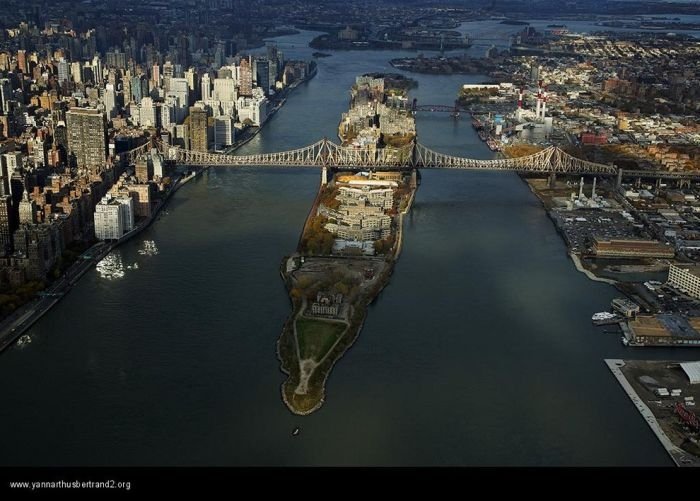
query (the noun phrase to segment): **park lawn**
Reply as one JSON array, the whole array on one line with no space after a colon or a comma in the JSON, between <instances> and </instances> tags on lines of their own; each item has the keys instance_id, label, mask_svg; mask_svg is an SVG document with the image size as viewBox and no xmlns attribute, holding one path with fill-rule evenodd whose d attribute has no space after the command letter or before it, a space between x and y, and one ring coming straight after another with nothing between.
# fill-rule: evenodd
<instances>
[{"instance_id":1,"label":"park lawn","mask_svg":"<svg viewBox=\"0 0 700 501\"><path fill-rule=\"evenodd\" d=\"M329 322L318 320L299 318L296 322L297 335L300 354L302 359L313 358L317 363L325 356L345 330L347 326L343 323L333 322Z\"/></svg>"}]
</instances>

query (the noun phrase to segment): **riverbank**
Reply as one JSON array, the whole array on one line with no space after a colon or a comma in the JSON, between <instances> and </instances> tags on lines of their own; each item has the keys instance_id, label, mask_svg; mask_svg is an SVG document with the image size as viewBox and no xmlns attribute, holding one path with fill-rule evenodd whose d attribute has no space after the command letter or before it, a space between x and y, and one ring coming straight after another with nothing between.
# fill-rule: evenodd
<instances>
[{"instance_id":1,"label":"riverbank","mask_svg":"<svg viewBox=\"0 0 700 501\"><path fill-rule=\"evenodd\" d=\"M137 235L151 225L156 219L159 213L169 200L182 186L202 173L204 169L199 169L194 173L186 177L177 179L164 198L156 205L151 216L139 223L136 227L116 241L111 243L101 242L93 246L80 256L77 260L64 274L61 278L55 281L34 300L27 304L0 324L0 353L9 347L35 323L61 300L87 271L97 264L113 250Z\"/></svg>"}]
</instances>

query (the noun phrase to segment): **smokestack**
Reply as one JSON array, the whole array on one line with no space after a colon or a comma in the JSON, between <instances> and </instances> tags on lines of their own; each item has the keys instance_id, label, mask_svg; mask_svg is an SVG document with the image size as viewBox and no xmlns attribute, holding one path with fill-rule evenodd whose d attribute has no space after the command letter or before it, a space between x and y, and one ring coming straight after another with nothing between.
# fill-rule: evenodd
<instances>
[{"instance_id":1,"label":"smokestack","mask_svg":"<svg viewBox=\"0 0 700 501\"><path fill-rule=\"evenodd\" d=\"M596 194L595 192L596 188L596 182L597 178L595 176L593 182L592 194L591 199L595 198Z\"/></svg>"},{"instance_id":2,"label":"smokestack","mask_svg":"<svg viewBox=\"0 0 700 501\"><path fill-rule=\"evenodd\" d=\"M544 122L544 120L546 114L547 94L545 91L543 95L543 100L541 112L541 117Z\"/></svg>"},{"instance_id":3,"label":"smokestack","mask_svg":"<svg viewBox=\"0 0 700 501\"><path fill-rule=\"evenodd\" d=\"M580 186L579 195L579 199L583 198L584 176L583 178L583 175L580 179Z\"/></svg>"},{"instance_id":4,"label":"smokestack","mask_svg":"<svg viewBox=\"0 0 700 501\"><path fill-rule=\"evenodd\" d=\"M538 89L536 105L536 119L539 119L541 107L541 89Z\"/></svg>"}]
</instances>

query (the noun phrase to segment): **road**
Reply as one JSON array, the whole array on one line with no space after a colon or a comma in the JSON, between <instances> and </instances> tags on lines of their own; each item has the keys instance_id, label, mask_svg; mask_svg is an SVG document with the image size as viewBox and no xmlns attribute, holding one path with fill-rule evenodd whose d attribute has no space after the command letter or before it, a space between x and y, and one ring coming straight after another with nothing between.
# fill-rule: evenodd
<instances>
[{"instance_id":1,"label":"road","mask_svg":"<svg viewBox=\"0 0 700 501\"><path fill-rule=\"evenodd\" d=\"M0 323L0 353L8 347L45 313L65 295L82 275L111 251L114 245L100 242L89 249L79 257L77 261L69 268L63 276L51 284L49 288L37 294L37 297L14 312L10 316Z\"/></svg>"}]
</instances>

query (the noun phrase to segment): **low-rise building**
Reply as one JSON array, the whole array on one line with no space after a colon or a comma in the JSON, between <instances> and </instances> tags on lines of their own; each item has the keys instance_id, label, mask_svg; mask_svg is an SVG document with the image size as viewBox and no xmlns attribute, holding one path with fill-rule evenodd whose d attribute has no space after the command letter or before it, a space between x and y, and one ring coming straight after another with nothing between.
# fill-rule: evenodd
<instances>
[{"instance_id":1,"label":"low-rise building","mask_svg":"<svg viewBox=\"0 0 700 501\"><path fill-rule=\"evenodd\" d=\"M640 306L626 298L614 298L611 303L613 310L619 313L625 317L629 318L633 317L640 312Z\"/></svg>"},{"instance_id":2,"label":"low-rise building","mask_svg":"<svg viewBox=\"0 0 700 501\"><path fill-rule=\"evenodd\" d=\"M655 240L625 239L615 239L607 240L595 237L593 243L593 253L598 257L623 258L673 258L675 254L674 248Z\"/></svg>"},{"instance_id":3,"label":"low-rise building","mask_svg":"<svg viewBox=\"0 0 700 501\"><path fill-rule=\"evenodd\" d=\"M318 292L316 300L311 306L311 314L319 316L330 316L335 317L339 316L340 310L342 303L343 295L339 293L333 294Z\"/></svg>"}]
</instances>

